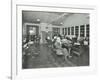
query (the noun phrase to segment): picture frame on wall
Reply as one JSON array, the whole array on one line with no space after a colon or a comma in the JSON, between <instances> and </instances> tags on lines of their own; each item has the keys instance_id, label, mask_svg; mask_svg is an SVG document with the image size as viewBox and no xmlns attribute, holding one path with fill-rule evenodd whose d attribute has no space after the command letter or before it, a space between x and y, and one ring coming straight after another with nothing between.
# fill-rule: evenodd
<instances>
[{"instance_id":1,"label":"picture frame on wall","mask_svg":"<svg viewBox=\"0 0 100 80\"><path fill-rule=\"evenodd\" d=\"M12 57L11 64L12 68L11 69L11 78L12 80L19 79L23 80L32 78L31 79L47 77L66 76L72 75L70 76L77 75L84 75L91 74L95 72L96 72L96 47L93 45L96 45L95 41L96 34L95 30L96 24L96 8L91 6L78 6L74 5L48 4L39 5L34 3L25 3L23 0L22 2L12 1L12 50L12 54L11 52Z\"/></svg>"}]
</instances>

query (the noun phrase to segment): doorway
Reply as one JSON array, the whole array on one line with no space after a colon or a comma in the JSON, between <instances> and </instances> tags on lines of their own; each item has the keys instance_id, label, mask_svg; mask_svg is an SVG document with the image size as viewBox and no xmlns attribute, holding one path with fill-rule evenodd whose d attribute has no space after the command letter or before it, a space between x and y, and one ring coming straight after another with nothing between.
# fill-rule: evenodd
<instances>
[{"instance_id":1,"label":"doorway","mask_svg":"<svg viewBox=\"0 0 100 80\"><path fill-rule=\"evenodd\" d=\"M39 26L33 25L27 25L26 30L27 37L27 41L34 41L37 35L38 37L39 35Z\"/></svg>"}]
</instances>

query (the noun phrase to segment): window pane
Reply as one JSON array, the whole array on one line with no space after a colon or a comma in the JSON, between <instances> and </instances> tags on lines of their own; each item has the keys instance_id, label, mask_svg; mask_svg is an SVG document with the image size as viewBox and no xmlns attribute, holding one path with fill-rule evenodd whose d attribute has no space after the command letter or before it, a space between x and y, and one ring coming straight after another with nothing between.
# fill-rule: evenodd
<instances>
[{"instance_id":1,"label":"window pane","mask_svg":"<svg viewBox=\"0 0 100 80\"><path fill-rule=\"evenodd\" d=\"M75 26L75 35L78 36L79 34L79 26Z\"/></svg>"},{"instance_id":2,"label":"window pane","mask_svg":"<svg viewBox=\"0 0 100 80\"><path fill-rule=\"evenodd\" d=\"M68 35L70 35L70 27L68 27Z\"/></svg>"},{"instance_id":3,"label":"window pane","mask_svg":"<svg viewBox=\"0 0 100 80\"><path fill-rule=\"evenodd\" d=\"M67 28L65 28L65 35L67 35Z\"/></svg>"},{"instance_id":4,"label":"window pane","mask_svg":"<svg viewBox=\"0 0 100 80\"><path fill-rule=\"evenodd\" d=\"M62 28L62 32L64 36L64 28Z\"/></svg>"},{"instance_id":5,"label":"window pane","mask_svg":"<svg viewBox=\"0 0 100 80\"><path fill-rule=\"evenodd\" d=\"M64 36L66 33L66 28L64 28Z\"/></svg>"},{"instance_id":6,"label":"window pane","mask_svg":"<svg viewBox=\"0 0 100 80\"><path fill-rule=\"evenodd\" d=\"M85 33L84 34L85 30L84 27L85 29L84 25L81 25L80 28L80 37L84 37L84 35Z\"/></svg>"},{"instance_id":7,"label":"window pane","mask_svg":"<svg viewBox=\"0 0 100 80\"><path fill-rule=\"evenodd\" d=\"M89 28L90 28L88 23L86 26L86 36L89 37L89 30L90 32Z\"/></svg>"},{"instance_id":8,"label":"window pane","mask_svg":"<svg viewBox=\"0 0 100 80\"><path fill-rule=\"evenodd\" d=\"M60 28L52 28L53 35L54 34L60 33Z\"/></svg>"},{"instance_id":9,"label":"window pane","mask_svg":"<svg viewBox=\"0 0 100 80\"><path fill-rule=\"evenodd\" d=\"M74 27L71 27L71 35L74 35Z\"/></svg>"}]
</instances>

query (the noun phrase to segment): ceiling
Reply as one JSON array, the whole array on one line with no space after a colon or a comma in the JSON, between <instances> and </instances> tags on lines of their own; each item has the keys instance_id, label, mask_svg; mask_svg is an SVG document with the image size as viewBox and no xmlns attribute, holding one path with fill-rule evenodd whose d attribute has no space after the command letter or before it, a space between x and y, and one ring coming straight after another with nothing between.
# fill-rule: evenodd
<instances>
[{"instance_id":1,"label":"ceiling","mask_svg":"<svg viewBox=\"0 0 100 80\"><path fill-rule=\"evenodd\" d=\"M46 23L50 23L56 25L62 25L63 21L65 20L68 15L73 14L71 13L57 12L46 12L32 11L22 11L22 16L23 22L29 22L36 23L34 22L38 23L41 22Z\"/></svg>"},{"instance_id":2,"label":"ceiling","mask_svg":"<svg viewBox=\"0 0 100 80\"><path fill-rule=\"evenodd\" d=\"M50 24L61 26L65 20L67 18L73 14L74 14L76 13L72 13L58 12L52 12L38 11L22 11L22 20L23 22L36 23L52 23Z\"/></svg>"}]
</instances>

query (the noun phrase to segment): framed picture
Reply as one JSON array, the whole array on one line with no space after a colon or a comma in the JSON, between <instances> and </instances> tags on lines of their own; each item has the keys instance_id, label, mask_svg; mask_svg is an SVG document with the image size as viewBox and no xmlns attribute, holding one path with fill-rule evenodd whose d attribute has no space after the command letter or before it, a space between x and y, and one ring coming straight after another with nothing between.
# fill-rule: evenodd
<instances>
[{"instance_id":1,"label":"framed picture","mask_svg":"<svg viewBox=\"0 0 100 80\"><path fill-rule=\"evenodd\" d=\"M12 70L11 77L12 75L12 80L21 78L21 80L25 79L32 78L32 79L40 77L40 78L45 77L61 76L76 75L84 75L91 74L95 72L96 72L96 53L95 51L96 49L95 44L96 46L95 39L96 35L95 30L96 24L96 10L94 7L88 6L61 5L53 5L49 4L48 6L46 5L38 5L31 3L17 2L13 2L12 5Z\"/></svg>"}]
</instances>

